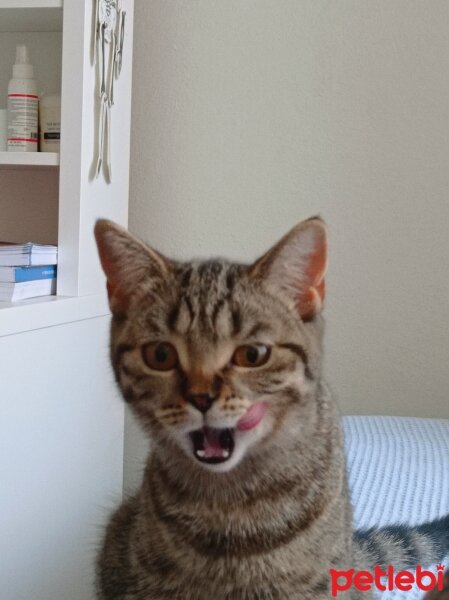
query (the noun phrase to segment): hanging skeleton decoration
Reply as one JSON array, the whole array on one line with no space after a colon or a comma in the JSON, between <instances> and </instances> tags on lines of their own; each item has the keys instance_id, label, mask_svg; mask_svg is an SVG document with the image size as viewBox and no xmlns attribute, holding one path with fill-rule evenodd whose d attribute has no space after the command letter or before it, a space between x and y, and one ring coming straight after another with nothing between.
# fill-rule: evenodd
<instances>
[{"instance_id":1,"label":"hanging skeleton decoration","mask_svg":"<svg viewBox=\"0 0 449 600\"><path fill-rule=\"evenodd\" d=\"M95 13L95 61L99 80L99 112L97 142L97 154L95 162L95 173L98 178L103 165L106 180L110 182L112 177L110 153L111 141L111 108L114 103L114 79L118 79L121 72L126 13L121 6L121 0L96 0Z\"/></svg>"}]
</instances>

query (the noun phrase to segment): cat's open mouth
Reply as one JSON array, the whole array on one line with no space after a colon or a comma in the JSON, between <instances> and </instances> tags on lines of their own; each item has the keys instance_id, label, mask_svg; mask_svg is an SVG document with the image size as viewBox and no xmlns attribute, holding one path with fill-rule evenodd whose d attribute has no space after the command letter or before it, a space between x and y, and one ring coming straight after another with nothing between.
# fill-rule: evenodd
<instances>
[{"instance_id":1,"label":"cat's open mouth","mask_svg":"<svg viewBox=\"0 0 449 600\"><path fill-rule=\"evenodd\" d=\"M211 428L206 426L201 429L191 432L190 437L193 443L194 455L200 462L211 464L216 464L225 462L231 457L234 449L234 429L219 429Z\"/></svg>"}]
</instances>

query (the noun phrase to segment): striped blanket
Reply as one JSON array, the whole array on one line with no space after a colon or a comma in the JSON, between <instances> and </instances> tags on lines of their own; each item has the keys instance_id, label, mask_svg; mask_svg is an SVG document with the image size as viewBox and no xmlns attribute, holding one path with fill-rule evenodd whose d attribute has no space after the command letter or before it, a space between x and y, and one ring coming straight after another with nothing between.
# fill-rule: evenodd
<instances>
[{"instance_id":1,"label":"striped blanket","mask_svg":"<svg viewBox=\"0 0 449 600\"><path fill-rule=\"evenodd\" d=\"M349 482L354 509L355 528L365 528L400 523L416 524L439 518L449 513L449 419L443 420L374 416L348 416L343 419L345 434ZM406 592L399 591L378 593L379 600L421 600L424 594L417 589ZM449 567L449 555L443 563Z\"/></svg>"}]
</instances>

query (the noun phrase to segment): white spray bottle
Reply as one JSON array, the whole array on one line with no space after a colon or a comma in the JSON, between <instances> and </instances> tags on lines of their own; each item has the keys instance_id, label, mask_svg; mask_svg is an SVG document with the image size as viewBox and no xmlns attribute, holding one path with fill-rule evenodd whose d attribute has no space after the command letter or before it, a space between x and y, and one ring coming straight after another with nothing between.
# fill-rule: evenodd
<instances>
[{"instance_id":1,"label":"white spray bottle","mask_svg":"<svg viewBox=\"0 0 449 600\"><path fill-rule=\"evenodd\" d=\"M38 102L37 85L34 76L34 68L30 63L27 45L16 45L16 62L13 66L13 76L8 85L8 151L34 152L38 150Z\"/></svg>"}]
</instances>

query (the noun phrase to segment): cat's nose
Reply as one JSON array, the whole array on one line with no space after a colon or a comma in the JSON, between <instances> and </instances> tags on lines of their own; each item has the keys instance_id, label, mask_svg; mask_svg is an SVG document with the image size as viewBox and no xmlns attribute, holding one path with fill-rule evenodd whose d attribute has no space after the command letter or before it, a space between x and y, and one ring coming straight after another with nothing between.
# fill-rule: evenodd
<instances>
[{"instance_id":1,"label":"cat's nose","mask_svg":"<svg viewBox=\"0 0 449 600\"><path fill-rule=\"evenodd\" d=\"M200 412L205 413L210 409L216 397L209 394L202 393L200 394L188 394L187 397L188 402L192 404L195 408L199 410Z\"/></svg>"}]
</instances>

